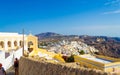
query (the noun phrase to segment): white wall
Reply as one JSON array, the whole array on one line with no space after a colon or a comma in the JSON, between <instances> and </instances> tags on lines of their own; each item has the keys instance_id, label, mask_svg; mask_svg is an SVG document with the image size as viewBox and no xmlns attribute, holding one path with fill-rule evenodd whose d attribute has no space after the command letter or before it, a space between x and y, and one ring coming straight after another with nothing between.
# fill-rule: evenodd
<instances>
[{"instance_id":1,"label":"white wall","mask_svg":"<svg viewBox=\"0 0 120 75\"><path fill-rule=\"evenodd\" d=\"M2 62L5 58L5 53L6 52L2 51L0 53L0 63L2 63Z\"/></svg>"},{"instance_id":2,"label":"white wall","mask_svg":"<svg viewBox=\"0 0 120 75\"><path fill-rule=\"evenodd\" d=\"M14 59L17 58L19 59L22 55L22 51L23 51L21 47L20 49L19 49L16 51L11 53L10 56L9 55L6 59L5 56L5 52L2 52L0 55L0 64L1 62L5 70L9 69L13 64L14 63Z\"/></svg>"}]
</instances>

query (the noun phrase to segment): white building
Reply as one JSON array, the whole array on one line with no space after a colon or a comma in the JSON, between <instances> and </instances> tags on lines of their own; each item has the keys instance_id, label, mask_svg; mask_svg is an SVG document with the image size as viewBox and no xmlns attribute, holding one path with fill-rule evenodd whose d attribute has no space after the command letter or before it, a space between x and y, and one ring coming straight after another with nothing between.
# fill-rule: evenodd
<instances>
[{"instance_id":1,"label":"white building","mask_svg":"<svg viewBox=\"0 0 120 75\"><path fill-rule=\"evenodd\" d=\"M15 59L17 56L18 60L23 54L23 47L24 45L24 50L28 51L37 50L38 46L37 48L38 44L37 45L38 41L38 38L32 35L24 35L24 37L23 36L22 34L14 33L9 33L3 32L5 33L1 32L3 33L0 32L0 63L2 63L4 68L7 69L13 65L14 57ZM23 37L24 38L24 42L23 39ZM7 51L8 54L6 54Z\"/></svg>"}]
</instances>

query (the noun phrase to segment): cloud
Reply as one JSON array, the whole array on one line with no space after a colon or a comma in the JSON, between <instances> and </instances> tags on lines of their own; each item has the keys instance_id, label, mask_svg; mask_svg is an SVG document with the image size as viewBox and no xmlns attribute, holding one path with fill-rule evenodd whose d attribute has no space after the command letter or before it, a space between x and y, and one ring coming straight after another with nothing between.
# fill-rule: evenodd
<instances>
[{"instance_id":1,"label":"cloud","mask_svg":"<svg viewBox=\"0 0 120 75\"><path fill-rule=\"evenodd\" d=\"M117 10L105 12L102 14L120 14L120 9L118 10Z\"/></svg>"},{"instance_id":2,"label":"cloud","mask_svg":"<svg viewBox=\"0 0 120 75\"><path fill-rule=\"evenodd\" d=\"M120 0L109 0L103 5L109 5L116 6L120 5Z\"/></svg>"},{"instance_id":3,"label":"cloud","mask_svg":"<svg viewBox=\"0 0 120 75\"><path fill-rule=\"evenodd\" d=\"M106 1L104 5L107 6L113 7L110 9L112 9L117 7L118 9L117 10L109 11L102 13L103 14L120 14L120 8L119 10L120 4L120 0L107 0L107 3Z\"/></svg>"}]
</instances>

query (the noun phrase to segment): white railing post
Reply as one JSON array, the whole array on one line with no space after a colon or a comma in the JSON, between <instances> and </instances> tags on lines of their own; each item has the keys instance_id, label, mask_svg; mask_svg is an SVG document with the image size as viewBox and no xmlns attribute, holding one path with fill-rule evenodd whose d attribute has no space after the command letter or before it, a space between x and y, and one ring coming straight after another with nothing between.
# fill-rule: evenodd
<instances>
[{"instance_id":1,"label":"white railing post","mask_svg":"<svg viewBox=\"0 0 120 75\"><path fill-rule=\"evenodd\" d=\"M5 40L4 43L5 41L4 50L7 51L8 49L8 40L6 38Z\"/></svg>"}]
</instances>

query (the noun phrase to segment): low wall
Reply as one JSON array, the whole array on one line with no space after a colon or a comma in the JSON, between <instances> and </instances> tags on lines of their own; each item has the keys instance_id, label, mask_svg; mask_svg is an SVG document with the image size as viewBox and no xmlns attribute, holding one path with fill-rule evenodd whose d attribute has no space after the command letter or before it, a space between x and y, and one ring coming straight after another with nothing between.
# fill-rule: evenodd
<instances>
[{"instance_id":1,"label":"low wall","mask_svg":"<svg viewBox=\"0 0 120 75\"><path fill-rule=\"evenodd\" d=\"M104 64L102 63L90 60L79 56L74 56L74 58L75 62L79 62L81 66L85 66L91 68L100 70L104 71Z\"/></svg>"},{"instance_id":2,"label":"low wall","mask_svg":"<svg viewBox=\"0 0 120 75\"><path fill-rule=\"evenodd\" d=\"M108 60L110 60L114 62L120 62L120 59L116 58L109 57L107 56L99 55L95 55L96 57L101 58Z\"/></svg>"},{"instance_id":3,"label":"low wall","mask_svg":"<svg viewBox=\"0 0 120 75\"><path fill-rule=\"evenodd\" d=\"M75 62L79 62L81 66L83 66L95 69L101 70L107 72L120 72L120 61L118 62L105 63L101 63L96 61L90 60L84 57L84 58L80 56L74 56L74 58ZM114 60L115 61L116 60L120 60L118 59L113 60L115 59L114 58L103 56L98 56L100 55L97 56L96 54L96 57L108 60L112 59L112 62ZM106 57L106 58L105 59L105 57ZM107 58L109 59L106 59Z\"/></svg>"},{"instance_id":4,"label":"low wall","mask_svg":"<svg viewBox=\"0 0 120 75\"><path fill-rule=\"evenodd\" d=\"M30 58L25 57L21 57L19 61L19 75L113 75L113 74L100 71L101 70L96 70L88 69L80 67L78 68L79 67L74 68L76 67L68 67L68 66L56 63L55 64L47 62L40 61ZM116 75L115 73L114 75Z\"/></svg>"}]
</instances>

